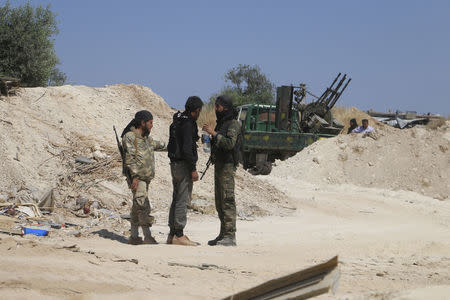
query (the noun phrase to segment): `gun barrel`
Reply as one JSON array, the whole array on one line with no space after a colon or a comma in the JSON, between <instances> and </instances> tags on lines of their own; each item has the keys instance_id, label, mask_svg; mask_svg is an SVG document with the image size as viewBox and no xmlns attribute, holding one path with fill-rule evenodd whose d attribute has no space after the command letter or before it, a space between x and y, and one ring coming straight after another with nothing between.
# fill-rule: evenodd
<instances>
[{"instance_id":1,"label":"gun barrel","mask_svg":"<svg viewBox=\"0 0 450 300\"><path fill-rule=\"evenodd\" d=\"M338 79L341 75L341 74L340 72L334 80L330 87L331 88L332 88Z\"/></svg>"},{"instance_id":2,"label":"gun barrel","mask_svg":"<svg viewBox=\"0 0 450 300\"><path fill-rule=\"evenodd\" d=\"M122 160L126 159L125 158L125 153L122 145L119 139L115 126L113 124L113 129L115 133L116 140L119 151L121 155Z\"/></svg>"},{"instance_id":3,"label":"gun barrel","mask_svg":"<svg viewBox=\"0 0 450 300\"><path fill-rule=\"evenodd\" d=\"M332 89L332 95L324 101L324 102L329 109L328 110L331 108L330 105L334 100L338 95L339 92L338 92L341 86L346 79L346 74L344 74L344 75L337 85L335 89Z\"/></svg>"},{"instance_id":4,"label":"gun barrel","mask_svg":"<svg viewBox=\"0 0 450 300\"><path fill-rule=\"evenodd\" d=\"M330 110L333 107L340 97L344 91L347 87L351 80L351 79L350 77L342 89L339 93L337 97L333 100L332 104L330 104Z\"/></svg>"},{"instance_id":5,"label":"gun barrel","mask_svg":"<svg viewBox=\"0 0 450 300\"><path fill-rule=\"evenodd\" d=\"M332 83L325 91L321 96L318 101L320 103L326 103L327 101L326 99L329 97L330 91L333 95L333 87L334 85L337 81L338 80L342 73L339 73L336 77Z\"/></svg>"},{"instance_id":6,"label":"gun barrel","mask_svg":"<svg viewBox=\"0 0 450 300\"><path fill-rule=\"evenodd\" d=\"M209 157L208 161L207 161L205 170L202 172L201 172L202 174L200 178L201 181L202 179L206 173L209 167L210 167L211 161L211 157Z\"/></svg>"},{"instance_id":7,"label":"gun barrel","mask_svg":"<svg viewBox=\"0 0 450 300\"><path fill-rule=\"evenodd\" d=\"M352 79L350 77L340 92L338 92L336 96L333 100L328 107L327 112L332 109L344 91L345 90Z\"/></svg>"}]
</instances>

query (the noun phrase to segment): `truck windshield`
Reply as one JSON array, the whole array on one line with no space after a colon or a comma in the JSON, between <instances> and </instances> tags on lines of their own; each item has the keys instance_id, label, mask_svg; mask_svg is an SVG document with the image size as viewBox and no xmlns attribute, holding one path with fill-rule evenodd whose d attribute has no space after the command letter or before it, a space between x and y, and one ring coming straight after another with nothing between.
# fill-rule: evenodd
<instances>
[{"instance_id":1,"label":"truck windshield","mask_svg":"<svg viewBox=\"0 0 450 300\"><path fill-rule=\"evenodd\" d=\"M241 120L239 121L244 122L246 118L247 112L247 108L241 108L238 116L238 120Z\"/></svg>"}]
</instances>

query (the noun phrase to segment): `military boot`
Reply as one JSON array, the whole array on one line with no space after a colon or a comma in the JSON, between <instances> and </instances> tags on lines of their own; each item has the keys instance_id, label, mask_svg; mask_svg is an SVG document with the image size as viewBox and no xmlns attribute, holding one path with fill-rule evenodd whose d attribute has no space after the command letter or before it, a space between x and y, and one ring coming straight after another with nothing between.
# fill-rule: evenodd
<instances>
[{"instance_id":1,"label":"military boot","mask_svg":"<svg viewBox=\"0 0 450 300\"><path fill-rule=\"evenodd\" d=\"M175 235L169 234L166 241L167 244L172 244L174 236Z\"/></svg>"},{"instance_id":2,"label":"military boot","mask_svg":"<svg viewBox=\"0 0 450 300\"><path fill-rule=\"evenodd\" d=\"M133 237L131 235L128 241L128 244L133 245L139 245L143 243L142 238L140 237Z\"/></svg>"},{"instance_id":3,"label":"military boot","mask_svg":"<svg viewBox=\"0 0 450 300\"><path fill-rule=\"evenodd\" d=\"M143 244L158 244L158 243L154 238L153 236L148 236L144 238Z\"/></svg>"},{"instance_id":4,"label":"military boot","mask_svg":"<svg viewBox=\"0 0 450 300\"><path fill-rule=\"evenodd\" d=\"M213 246L217 245L217 242L222 239L223 239L224 235L224 226L221 224L220 232L218 236L215 239L208 241L208 245Z\"/></svg>"},{"instance_id":5,"label":"military boot","mask_svg":"<svg viewBox=\"0 0 450 300\"><path fill-rule=\"evenodd\" d=\"M233 233L232 235L228 235L224 236L224 238L216 242L218 243L215 243L219 246L236 246L236 241L235 236Z\"/></svg>"},{"instance_id":6,"label":"military boot","mask_svg":"<svg viewBox=\"0 0 450 300\"><path fill-rule=\"evenodd\" d=\"M146 244L158 244L157 242L151 234L150 227L148 226L142 226L142 230L144 235L144 239L143 243Z\"/></svg>"},{"instance_id":7,"label":"military boot","mask_svg":"<svg viewBox=\"0 0 450 300\"><path fill-rule=\"evenodd\" d=\"M217 242L223 239L223 235L221 234L219 234L215 239L211 240L208 241L208 245L213 246L217 245Z\"/></svg>"}]
</instances>

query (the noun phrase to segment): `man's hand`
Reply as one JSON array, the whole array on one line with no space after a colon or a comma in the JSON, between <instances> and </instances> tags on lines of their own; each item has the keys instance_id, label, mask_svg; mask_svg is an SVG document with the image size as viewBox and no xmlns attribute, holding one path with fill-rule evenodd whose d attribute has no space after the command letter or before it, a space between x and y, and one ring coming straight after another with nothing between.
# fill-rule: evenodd
<instances>
[{"instance_id":1,"label":"man's hand","mask_svg":"<svg viewBox=\"0 0 450 300\"><path fill-rule=\"evenodd\" d=\"M139 179L138 178L134 178L131 185L131 189L133 192L136 191L137 188L139 183Z\"/></svg>"},{"instance_id":2,"label":"man's hand","mask_svg":"<svg viewBox=\"0 0 450 300\"><path fill-rule=\"evenodd\" d=\"M196 170L191 172L192 180L193 182L198 181L199 177L198 173Z\"/></svg>"},{"instance_id":3,"label":"man's hand","mask_svg":"<svg viewBox=\"0 0 450 300\"><path fill-rule=\"evenodd\" d=\"M203 130L215 137L217 134L210 125L206 124L204 124L202 128L202 130Z\"/></svg>"}]
</instances>

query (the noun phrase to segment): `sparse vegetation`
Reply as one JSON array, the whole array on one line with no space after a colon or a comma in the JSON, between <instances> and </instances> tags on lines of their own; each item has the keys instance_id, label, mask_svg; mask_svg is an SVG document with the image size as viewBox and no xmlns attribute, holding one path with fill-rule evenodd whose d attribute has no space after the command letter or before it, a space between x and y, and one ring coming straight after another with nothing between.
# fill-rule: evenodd
<instances>
[{"instance_id":1,"label":"sparse vegetation","mask_svg":"<svg viewBox=\"0 0 450 300\"><path fill-rule=\"evenodd\" d=\"M216 122L216 118L213 102L208 102L203 108L199 118L197 121L198 126L203 126L203 124L208 124L212 126L215 126Z\"/></svg>"},{"instance_id":2,"label":"sparse vegetation","mask_svg":"<svg viewBox=\"0 0 450 300\"><path fill-rule=\"evenodd\" d=\"M450 118L440 118L438 119L431 119L429 123L426 126L427 128L432 129L437 129L442 126L445 125L446 121L449 121L450 119Z\"/></svg>"}]
</instances>

